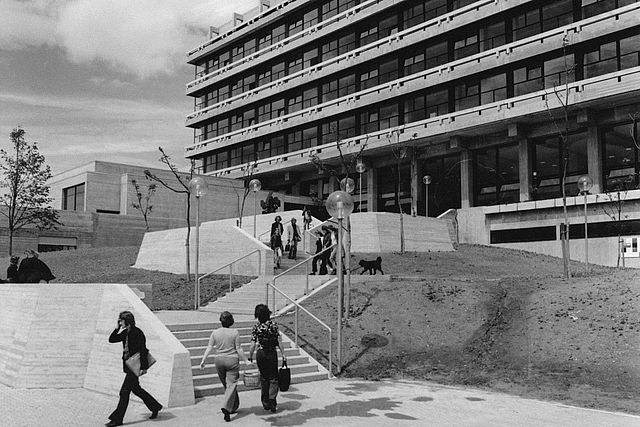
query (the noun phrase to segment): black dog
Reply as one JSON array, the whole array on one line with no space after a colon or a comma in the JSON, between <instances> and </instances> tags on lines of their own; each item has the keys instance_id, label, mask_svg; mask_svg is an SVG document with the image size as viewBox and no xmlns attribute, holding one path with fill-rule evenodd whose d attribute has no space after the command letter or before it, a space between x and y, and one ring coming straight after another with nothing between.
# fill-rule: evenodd
<instances>
[{"instance_id":1,"label":"black dog","mask_svg":"<svg viewBox=\"0 0 640 427\"><path fill-rule=\"evenodd\" d=\"M368 270L370 275L375 275L377 270L381 271L382 276L384 273L381 268L382 257L377 257L376 260L370 260L372 261L364 260L360 260L359 264L363 269L363 271L359 274L363 275Z\"/></svg>"}]
</instances>

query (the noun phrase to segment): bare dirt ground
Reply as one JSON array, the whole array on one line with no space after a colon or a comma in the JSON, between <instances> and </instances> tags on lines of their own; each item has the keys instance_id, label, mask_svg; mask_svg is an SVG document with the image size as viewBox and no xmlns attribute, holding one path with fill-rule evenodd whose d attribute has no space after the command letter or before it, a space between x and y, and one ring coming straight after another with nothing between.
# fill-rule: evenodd
<instances>
[{"instance_id":1,"label":"bare dirt ground","mask_svg":"<svg viewBox=\"0 0 640 427\"><path fill-rule=\"evenodd\" d=\"M562 278L562 263L560 259L526 252L479 246L461 245L458 251L450 253L403 254L382 254L384 271L391 281L380 282L373 279L352 286L352 305L350 318L344 322L343 376L376 379L391 377L423 379L451 385L465 385L585 407L640 413L640 271L593 267L587 276L581 264L572 264L572 270L577 276L568 281ZM325 363L328 355L328 336L308 316L301 314L302 348ZM337 289L322 292L303 305L332 327L336 327ZM285 316L278 321L285 330L293 328L293 316ZM352 263L366 257L355 254Z\"/></svg>"}]
</instances>

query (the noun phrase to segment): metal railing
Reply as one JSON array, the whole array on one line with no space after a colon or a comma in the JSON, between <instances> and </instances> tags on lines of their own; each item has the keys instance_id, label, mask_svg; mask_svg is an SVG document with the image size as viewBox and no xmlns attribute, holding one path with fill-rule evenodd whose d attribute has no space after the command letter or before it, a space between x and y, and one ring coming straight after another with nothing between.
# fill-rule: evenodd
<instances>
[{"instance_id":1,"label":"metal railing","mask_svg":"<svg viewBox=\"0 0 640 427\"><path fill-rule=\"evenodd\" d=\"M276 292L282 296L286 300L295 306L294 329L294 341L297 348L298 346L299 327L298 329L299 311L301 310L307 314L324 328L329 331L329 359L328 368L329 378L333 377L332 368L332 330L329 326L303 307L295 300L286 294L275 285L277 279L289 273L304 264L306 265L306 272L305 276L306 280L305 295L309 294L308 263L313 261L314 258L321 255L325 252L332 250L336 245L330 247L326 248L321 252L312 257L308 258L288 269L282 273L275 276L271 282L266 282L265 293L265 304L269 306L269 290L271 287L272 293L272 311L276 313Z\"/></svg>"},{"instance_id":2,"label":"metal railing","mask_svg":"<svg viewBox=\"0 0 640 427\"><path fill-rule=\"evenodd\" d=\"M259 274L262 262L262 249L256 249L216 269L197 278L197 285L198 291L200 288L200 284L201 280L229 266L229 292L233 291L232 290L232 282L233 268L233 264L250 256L257 252L258 254L258 272ZM198 304L199 302L199 291L198 292Z\"/></svg>"}]
</instances>

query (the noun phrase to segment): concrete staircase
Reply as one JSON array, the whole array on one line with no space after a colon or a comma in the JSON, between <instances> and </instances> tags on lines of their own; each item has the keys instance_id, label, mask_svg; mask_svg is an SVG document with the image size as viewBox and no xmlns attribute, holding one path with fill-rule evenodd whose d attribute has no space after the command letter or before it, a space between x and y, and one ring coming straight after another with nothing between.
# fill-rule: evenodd
<instances>
[{"instance_id":1,"label":"concrete staircase","mask_svg":"<svg viewBox=\"0 0 640 427\"><path fill-rule=\"evenodd\" d=\"M210 323L194 323L192 324L181 324L167 325L167 327L189 351L192 369L195 397L198 398L212 395L221 394L225 391L219 380L214 363L213 355L208 356L204 370L199 368L199 364L206 349L211 332L221 325ZM326 379L328 375L327 369L309 356L306 352L295 346L294 342L281 332L281 341L292 376L292 384ZM251 330L256 321L236 321L233 327L239 329L242 348L247 356L250 346ZM241 365L241 372L250 373L258 371L255 361L249 365ZM242 381L240 380L238 391L247 390ZM279 364L281 367L281 355L278 351Z\"/></svg>"}]
</instances>

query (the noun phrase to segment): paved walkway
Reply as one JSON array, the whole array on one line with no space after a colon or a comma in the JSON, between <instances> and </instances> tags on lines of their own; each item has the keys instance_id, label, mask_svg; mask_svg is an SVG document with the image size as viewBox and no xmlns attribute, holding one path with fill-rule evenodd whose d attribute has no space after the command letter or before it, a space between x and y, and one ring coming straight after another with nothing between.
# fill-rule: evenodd
<instances>
[{"instance_id":1,"label":"paved walkway","mask_svg":"<svg viewBox=\"0 0 640 427\"><path fill-rule=\"evenodd\" d=\"M396 381L326 380L319 382L293 385L289 391L280 394L278 412L274 414L263 410L259 401L259 391L255 390L241 393L241 407L229 426L359 426L367 427L384 426L516 426L520 427L561 426L595 426L640 427L640 417L623 414L584 409L476 390L447 387L424 382ZM12 389L0 384L0 423L3 427L74 426L101 426L117 402L117 398L81 389L43 390ZM131 401L124 424L139 427L183 427L224 424L220 410L221 396L202 398L194 406L162 410L157 420L147 420L149 413L141 402Z\"/></svg>"}]
</instances>

